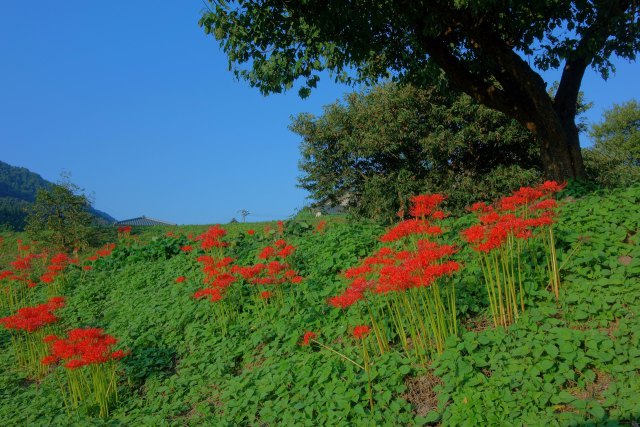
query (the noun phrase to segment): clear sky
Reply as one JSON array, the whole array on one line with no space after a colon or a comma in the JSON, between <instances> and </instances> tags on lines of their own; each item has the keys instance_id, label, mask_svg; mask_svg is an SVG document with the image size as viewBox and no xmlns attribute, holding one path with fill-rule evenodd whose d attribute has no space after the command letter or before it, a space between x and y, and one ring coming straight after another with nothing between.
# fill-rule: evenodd
<instances>
[{"instance_id":1,"label":"clear sky","mask_svg":"<svg viewBox=\"0 0 640 427\"><path fill-rule=\"evenodd\" d=\"M212 37L206 36L196 23L204 6L200 0L122 1L103 2L72 0L45 2L3 0L0 6L0 160L31 170L54 182L63 170L72 173L71 181L94 194L94 206L121 220L143 215L181 224L226 223L243 208L253 212L247 220L258 221L286 218L305 204L306 193L296 187L299 138L287 129L292 116L301 112L322 113L322 106L333 102L351 89L324 78L308 100L300 100L295 92L265 97L242 81L236 81L227 68L227 60ZM586 118L591 122L599 121L603 111L614 104L640 97L640 65L616 60L618 72L606 82L590 70L582 83L587 100L595 103Z\"/></svg>"}]
</instances>

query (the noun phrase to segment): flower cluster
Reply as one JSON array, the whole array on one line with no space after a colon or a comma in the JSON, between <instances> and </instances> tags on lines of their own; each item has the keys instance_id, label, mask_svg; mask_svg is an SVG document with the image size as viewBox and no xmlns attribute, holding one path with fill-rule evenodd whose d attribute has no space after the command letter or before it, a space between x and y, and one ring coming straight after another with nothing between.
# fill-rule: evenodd
<instances>
[{"instance_id":1,"label":"flower cluster","mask_svg":"<svg viewBox=\"0 0 640 427\"><path fill-rule=\"evenodd\" d=\"M20 308L16 314L2 318L0 318L0 322L6 329L19 330L29 332L33 332L45 326L55 323L58 319L53 312L64 306L64 297L53 297L43 304L32 307L28 307Z\"/></svg>"},{"instance_id":2,"label":"flower cluster","mask_svg":"<svg viewBox=\"0 0 640 427\"><path fill-rule=\"evenodd\" d=\"M76 369L84 366L96 364L102 364L112 360L119 360L127 354L122 350L114 350L113 347L117 343L117 339L110 335L104 333L103 329L95 328L78 328L68 332L67 338L62 338L52 335L45 337L44 341L47 342L50 348L51 354L44 358L42 364L52 364L60 362L64 362L64 366L69 369Z\"/></svg>"},{"instance_id":3,"label":"flower cluster","mask_svg":"<svg viewBox=\"0 0 640 427\"><path fill-rule=\"evenodd\" d=\"M300 345L304 346L308 346L309 345L311 340L313 340L318 337L317 336L316 333L315 333L311 331L307 331L303 336L302 340L300 344Z\"/></svg>"},{"instance_id":4,"label":"flower cluster","mask_svg":"<svg viewBox=\"0 0 640 427\"><path fill-rule=\"evenodd\" d=\"M258 285L277 285L285 283L301 283L302 277L297 274L286 260L295 251L295 247L289 244L283 239L279 239L272 245L267 246L258 254L258 258L266 261L249 266L235 266L232 271L239 275L246 281L251 284Z\"/></svg>"},{"instance_id":5,"label":"flower cluster","mask_svg":"<svg viewBox=\"0 0 640 427\"><path fill-rule=\"evenodd\" d=\"M415 218L402 221L390 229L379 240L392 246L383 247L356 266L344 271L344 277L349 280L349 285L342 293L328 299L328 303L334 307L344 309L365 300L380 352L387 350L387 333L380 329L386 323L379 316L394 318L390 324L395 334L399 335L407 352L412 346L420 359L426 363L426 355L433 346L439 352L443 351L446 337L457 332L457 323L455 311L455 296L451 287L442 295L438 283L443 277L452 275L460 269L459 263L450 258L458 251L454 246L442 244L429 240L442 234L442 227L433 223L447 216L438 206L446 199L442 194L425 194L411 198L410 214ZM424 325L432 325L430 331ZM441 319L432 319L434 315Z\"/></svg>"},{"instance_id":6,"label":"flower cluster","mask_svg":"<svg viewBox=\"0 0 640 427\"><path fill-rule=\"evenodd\" d=\"M12 266L14 270L20 271L24 271L31 270L32 267L31 262L34 259L38 257L36 254L28 254L24 256L17 256L15 260L11 262L11 266Z\"/></svg>"},{"instance_id":7,"label":"flower cluster","mask_svg":"<svg viewBox=\"0 0 640 427\"><path fill-rule=\"evenodd\" d=\"M129 237L132 230L132 227L130 226L121 226L117 228L118 239L119 238L127 238Z\"/></svg>"},{"instance_id":8,"label":"flower cluster","mask_svg":"<svg viewBox=\"0 0 640 427\"><path fill-rule=\"evenodd\" d=\"M234 260L230 257L218 258L207 255L203 255L198 258L198 262L202 264L202 270L204 274L204 282L208 287L198 291L194 294L194 298L208 297L213 302L221 300L223 298L226 291L237 279L231 272L231 267Z\"/></svg>"},{"instance_id":9,"label":"flower cluster","mask_svg":"<svg viewBox=\"0 0 640 427\"><path fill-rule=\"evenodd\" d=\"M371 330L369 326L365 325L359 325L354 328L352 333L354 338L357 339L363 339L369 334Z\"/></svg>"},{"instance_id":10,"label":"flower cluster","mask_svg":"<svg viewBox=\"0 0 640 427\"><path fill-rule=\"evenodd\" d=\"M49 354L42 359L41 364L46 367L60 362L65 368L64 382L66 382L66 386L61 386L66 402L73 407L77 407L83 401L96 402L99 409L99 414L102 418L108 415L110 406L117 401L117 362L128 354L122 350L114 350L117 339L110 335L104 333L102 329L94 328L79 328L70 331L65 339L54 335L45 336L43 341L49 346Z\"/></svg>"},{"instance_id":11,"label":"flower cluster","mask_svg":"<svg viewBox=\"0 0 640 427\"><path fill-rule=\"evenodd\" d=\"M65 269L69 264L79 262L75 259L71 259L67 254L63 253L58 253L52 257L46 271L39 279L44 283L50 284L54 282L56 277L63 273Z\"/></svg>"},{"instance_id":12,"label":"flower cluster","mask_svg":"<svg viewBox=\"0 0 640 427\"><path fill-rule=\"evenodd\" d=\"M109 243L111 244L106 244L100 249L96 251L96 255L99 257L106 257L110 255L112 253L116 246L114 243Z\"/></svg>"},{"instance_id":13,"label":"flower cluster","mask_svg":"<svg viewBox=\"0 0 640 427\"><path fill-rule=\"evenodd\" d=\"M462 232L462 237L478 254L485 278L494 324L506 326L516 321L520 313L524 311L525 299L521 258L526 250L530 251L536 247L531 241L526 245L522 242L534 239L546 247L545 253L549 275L549 282L557 298L559 294L559 278L552 227L558 203L551 197L565 186L552 181L547 181L535 187L523 187L508 196L502 198L492 205L482 202L475 203L469 210L476 213L479 223L471 226Z\"/></svg>"},{"instance_id":14,"label":"flower cluster","mask_svg":"<svg viewBox=\"0 0 640 427\"><path fill-rule=\"evenodd\" d=\"M203 233L197 236L195 240L200 241L201 247L205 251L209 250L213 248L222 248L227 246L227 243L222 241L222 238L226 236L227 232L217 224Z\"/></svg>"}]
</instances>

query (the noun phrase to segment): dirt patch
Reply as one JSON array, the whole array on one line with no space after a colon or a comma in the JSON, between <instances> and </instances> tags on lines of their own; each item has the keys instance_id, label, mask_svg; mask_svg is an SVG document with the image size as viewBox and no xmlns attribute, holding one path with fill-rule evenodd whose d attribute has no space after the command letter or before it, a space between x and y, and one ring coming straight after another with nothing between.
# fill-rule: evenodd
<instances>
[{"instance_id":1,"label":"dirt patch","mask_svg":"<svg viewBox=\"0 0 640 427\"><path fill-rule=\"evenodd\" d=\"M407 392L401 396L415 407L415 414L418 416L424 416L431 411L437 408L438 401L437 394L434 390L435 387L442 384L441 379L430 372L418 377L409 377L405 378L405 384L407 388Z\"/></svg>"},{"instance_id":2,"label":"dirt patch","mask_svg":"<svg viewBox=\"0 0 640 427\"><path fill-rule=\"evenodd\" d=\"M633 258L627 255L623 255L618 258L619 263L622 265L626 266L630 265L633 260Z\"/></svg>"},{"instance_id":3,"label":"dirt patch","mask_svg":"<svg viewBox=\"0 0 640 427\"><path fill-rule=\"evenodd\" d=\"M466 320L463 325L466 330L472 332L480 332L492 328L493 324L491 320L485 315L480 315Z\"/></svg>"},{"instance_id":4,"label":"dirt patch","mask_svg":"<svg viewBox=\"0 0 640 427\"><path fill-rule=\"evenodd\" d=\"M637 233L637 231L636 230L632 230L628 232L625 238L622 242L626 244L632 244L634 243L634 239L633 238Z\"/></svg>"},{"instance_id":5,"label":"dirt patch","mask_svg":"<svg viewBox=\"0 0 640 427\"><path fill-rule=\"evenodd\" d=\"M614 321L610 322L606 328L599 328L599 331L608 335L610 339L615 340L615 332L618 331L620 324L620 319L615 319Z\"/></svg>"},{"instance_id":6,"label":"dirt patch","mask_svg":"<svg viewBox=\"0 0 640 427\"><path fill-rule=\"evenodd\" d=\"M248 362L244 363L242 370L245 371L250 371L263 365L266 360L266 358L262 356L262 352L266 344L261 342L254 350L255 358Z\"/></svg>"},{"instance_id":7,"label":"dirt patch","mask_svg":"<svg viewBox=\"0 0 640 427\"><path fill-rule=\"evenodd\" d=\"M603 394L608 388L611 382L611 376L599 370L595 370L596 376L595 381L586 385L585 389L578 393L572 393L577 397L584 400L589 398L594 399L600 403L603 403L605 399L604 400Z\"/></svg>"}]
</instances>

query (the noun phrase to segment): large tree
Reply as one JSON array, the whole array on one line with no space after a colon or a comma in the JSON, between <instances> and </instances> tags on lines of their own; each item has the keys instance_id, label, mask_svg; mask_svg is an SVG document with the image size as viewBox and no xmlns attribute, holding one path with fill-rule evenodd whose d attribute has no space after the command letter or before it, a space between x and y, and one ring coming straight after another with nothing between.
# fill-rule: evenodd
<instances>
[{"instance_id":1,"label":"large tree","mask_svg":"<svg viewBox=\"0 0 640 427\"><path fill-rule=\"evenodd\" d=\"M230 68L264 93L280 92L289 88L300 78L304 81L300 94L306 96L319 80L319 71L329 70L339 81L371 83L389 76L416 84L432 80L426 76L442 70L455 85L481 103L514 118L536 135L541 157L547 176L558 179L585 177L575 118L579 91L585 70L591 65L605 77L614 68L609 58L613 55L634 60L640 45L639 3L628 0L542 0L536 1L458 0L454 1L360 0L295 1L285 0L241 0L229 3L209 0L213 8L204 13L200 21L206 32L214 34L228 56ZM563 68L558 90L554 97L550 97L538 70Z\"/></svg>"}]
</instances>

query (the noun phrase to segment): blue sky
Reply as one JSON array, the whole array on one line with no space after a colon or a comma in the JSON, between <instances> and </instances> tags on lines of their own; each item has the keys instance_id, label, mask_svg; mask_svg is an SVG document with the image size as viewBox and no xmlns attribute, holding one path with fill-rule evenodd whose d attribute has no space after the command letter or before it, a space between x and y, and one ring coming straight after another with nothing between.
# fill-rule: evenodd
<instances>
[{"instance_id":1,"label":"blue sky","mask_svg":"<svg viewBox=\"0 0 640 427\"><path fill-rule=\"evenodd\" d=\"M26 167L55 182L63 170L71 172L73 182L94 194L94 206L120 219L144 215L182 224L224 223L239 215L237 210L246 209L253 213L247 220L259 221L285 218L304 205L306 193L296 187L299 138L287 129L291 116L305 111L320 115L323 106L341 98L350 89L324 78L308 100L299 99L296 92L265 97L242 81L236 81L227 69L227 60L212 37L206 36L197 24L204 3L194 0L88 2L73 0L58 2L27 2L14 0L3 2L0 15L0 160L13 165ZM582 87L588 100L595 103L586 118L591 122L599 121L604 110L617 103L640 97L639 64L615 60L618 72L606 82L589 70ZM590 143L583 135L583 144Z\"/></svg>"}]
</instances>

